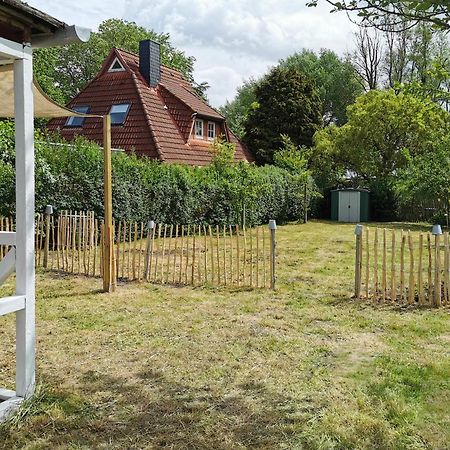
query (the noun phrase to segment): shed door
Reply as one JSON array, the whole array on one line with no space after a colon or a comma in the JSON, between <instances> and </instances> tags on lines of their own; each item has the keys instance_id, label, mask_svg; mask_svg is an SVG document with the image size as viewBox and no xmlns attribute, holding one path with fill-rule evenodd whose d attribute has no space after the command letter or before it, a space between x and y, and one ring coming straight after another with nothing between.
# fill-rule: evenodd
<instances>
[{"instance_id":1,"label":"shed door","mask_svg":"<svg viewBox=\"0 0 450 450\"><path fill-rule=\"evenodd\" d=\"M356 222L360 221L360 193L358 192L342 191L344 192L340 192L339 201L339 221L344 222Z\"/></svg>"}]
</instances>

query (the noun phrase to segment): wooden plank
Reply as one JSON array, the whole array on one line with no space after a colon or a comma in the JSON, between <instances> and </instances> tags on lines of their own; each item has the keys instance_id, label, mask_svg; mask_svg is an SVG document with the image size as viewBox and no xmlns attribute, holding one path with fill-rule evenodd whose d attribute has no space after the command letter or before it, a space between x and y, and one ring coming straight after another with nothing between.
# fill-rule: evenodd
<instances>
[{"instance_id":1,"label":"wooden plank","mask_svg":"<svg viewBox=\"0 0 450 450\"><path fill-rule=\"evenodd\" d=\"M243 269L243 274L242 281L243 285L247 285L247 240L246 229L245 224L242 228L243 244L243 265L242 263Z\"/></svg>"},{"instance_id":2,"label":"wooden plank","mask_svg":"<svg viewBox=\"0 0 450 450\"><path fill-rule=\"evenodd\" d=\"M131 269L131 263L132 243L132 229L133 225L130 221L128 228L128 245L127 264L127 278L130 282L132 276Z\"/></svg>"},{"instance_id":3,"label":"wooden plank","mask_svg":"<svg viewBox=\"0 0 450 450\"><path fill-rule=\"evenodd\" d=\"M98 219L94 219L94 252L93 271L93 275L95 278L96 274L97 257L98 241ZM117 258L117 266L119 265L119 261ZM116 272L117 274L118 272L118 266ZM118 235L118 240L120 237L120 235Z\"/></svg>"},{"instance_id":4,"label":"wooden plank","mask_svg":"<svg viewBox=\"0 0 450 450\"><path fill-rule=\"evenodd\" d=\"M227 283L227 248L226 229L226 225L223 225L223 274L224 284L226 287Z\"/></svg>"},{"instance_id":5,"label":"wooden plank","mask_svg":"<svg viewBox=\"0 0 450 450\"><path fill-rule=\"evenodd\" d=\"M117 233L116 252L116 262L117 260L116 269L116 278L118 279L120 276L119 272L120 268L120 264L121 246L121 239L122 225L122 221L119 221L119 224Z\"/></svg>"},{"instance_id":6,"label":"wooden plank","mask_svg":"<svg viewBox=\"0 0 450 450\"><path fill-rule=\"evenodd\" d=\"M188 281L188 271L190 255L189 256L190 236L190 226L189 223L187 227L186 240L186 252L185 261L186 259L185 266L185 272L184 270L185 278L185 283L186 285L189 284Z\"/></svg>"},{"instance_id":7,"label":"wooden plank","mask_svg":"<svg viewBox=\"0 0 450 450\"><path fill-rule=\"evenodd\" d=\"M179 271L178 284L181 284L182 280L184 263L183 256L184 258L184 252L185 232L185 226L181 224L181 234L180 253L180 266Z\"/></svg>"},{"instance_id":8,"label":"wooden plank","mask_svg":"<svg viewBox=\"0 0 450 450\"><path fill-rule=\"evenodd\" d=\"M125 277L125 273L126 273L125 269L125 265L126 245L127 229L127 225L126 221L124 221L123 226L123 233L122 240L123 244L122 257L121 277L123 280Z\"/></svg>"},{"instance_id":9,"label":"wooden plank","mask_svg":"<svg viewBox=\"0 0 450 450\"><path fill-rule=\"evenodd\" d=\"M216 261L217 275L218 283L220 286L221 282L221 276L220 257L220 229L219 225L216 225Z\"/></svg>"},{"instance_id":10,"label":"wooden plank","mask_svg":"<svg viewBox=\"0 0 450 450\"><path fill-rule=\"evenodd\" d=\"M215 278L214 252L213 238L212 233L212 229L211 225L208 226L209 240L210 253L211 267L211 274L212 280L211 280L214 285L216 276Z\"/></svg>"},{"instance_id":11,"label":"wooden plank","mask_svg":"<svg viewBox=\"0 0 450 450\"><path fill-rule=\"evenodd\" d=\"M396 264L396 234L394 229L392 230L391 247L391 253L392 251L391 258L391 301L396 303L397 297Z\"/></svg>"},{"instance_id":12,"label":"wooden plank","mask_svg":"<svg viewBox=\"0 0 450 450\"><path fill-rule=\"evenodd\" d=\"M267 231L266 227L263 227L262 230L263 246L262 244L263 250L262 249L263 257L263 283L264 287L267 287L267 279L266 260L267 255L266 248L266 235Z\"/></svg>"},{"instance_id":13,"label":"wooden plank","mask_svg":"<svg viewBox=\"0 0 450 450\"><path fill-rule=\"evenodd\" d=\"M203 224L204 242L204 282L207 283L208 281L208 244L206 226L204 225Z\"/></svg>"},{"instance_id":14,"label":"wooden plank","mask_svg":"<svg viewBox=\"0 0 450 450\"><path fill-rule=\"evenodd\" d=\"M249 262L250 282L250 287L253 287L253 237L252 239L253 232L253 228L250 228L249 233L249 249L250 255Z\"/></svg>"},{"instance_id":15,"label":"wooden plank","mask_svg":"<svg viewBox=\"0 0 450 450\"><path fill-rule=\"evenodd\" d=\"M366 250L365 255L366 253L365 263L366 261L365 268L365 297L367 301L369 298L369 294L370 272L370 234L369 229L370 228L366 227L366 234L365 232L366 238Z\"/></svg>"}]
</instances>

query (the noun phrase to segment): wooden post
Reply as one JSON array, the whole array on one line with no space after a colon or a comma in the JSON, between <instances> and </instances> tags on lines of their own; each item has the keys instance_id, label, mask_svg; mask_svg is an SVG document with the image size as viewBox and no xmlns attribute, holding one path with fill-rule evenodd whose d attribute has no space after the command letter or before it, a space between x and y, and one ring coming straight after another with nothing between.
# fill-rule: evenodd
<instances>
[{"instance_id":1,"label":"wooden post","mask_svg":"<svg viewBox=\"0 0 450 450\"><path fill-rule=\"evenodd\" d=\"M418 290L419 304L422 305L425 303L424 300L423 276L423 261L422 263L423 255L423 244L424 246L423 237L423 233L420 233L419 238L419 246L418 267Z\"/></svg>"},{"instance_id":2,"label":"wooden post","mask_svg":"<svg viewBox=\"0 0 450 450\"><path fill-rule=\"evenodd\" d=\"M161 282L163 285L164 281L164 272L165 258L166 250L167 230L168 226L166 223L164 226L164 235L162 239L162 246L161 265Z\"/></svg>"},{"instance_id":3,"label":"wooden post","mask_svg":"<svg viewBox=\"0 0 450 450\"><path fill-rule=\"evenodd\" d=\"M432 272L432 256L431 239L431 235L428 231L427 236L427 240L428 262L428 274L427 272L428 278L428 300L430 304L433 304L433 293Z\"/></svg>"},{"instance_id":4,"label":"wooden post","mask_svg":"<svg viewBox=\"0 0 450 450\"><path fill-rule=\"evenodd\" d=\"M449 302L449 283L450 285L449 278L449 233L445 231L444 238L444 291L444 295L445 303L448 304Z\"/></svg>"},{"instance_id":5,"label":"wooden post","mask_svg":"<svg viewBox=\"0 0 450 450\"><path fill-rule=\"evenodd\" d=\"M405 237L404 233L402 229L401 236L401 241L400 262L400 303L402 303L404 298L404 288L405 284L404 275L404 254L406 239L406 235Z\"/></svg>"},{"instance_id":6,"label":"wooden post","mask_svg":"<svg viewBox=\"0 0 450 450\"><path fill-rule=\"evenodd\" d=\"M410 258L409 282L408 293L408 304L412 305L414 303L415 297L415 291L414 268L414 252L412 236L410 231L408 231L408 239Z\"/></svg>"},{"instance_id":7,"label":"wooden post","mask_svg":"<svg viewBox=\"0 0 450 450\"><path fill-rule=\"evenodd\" d=\"M196 240L195 242L196 234L196 226L194 223L193 228L193 234L192 232L193 239L192 260L192 264L191 281L191 285L194 285L195 283L195 278L194 280L195 272L195 268L196 248Z\"/></svg>"},{"instance_id":8,"label":"wooden post","mask_svg":"<svg viewBox=\"0 0 450 450\"><path fill-rule=\"evenodd\" d=\"M271 239L270 258L271 260L270 265L271 285L271 289L274 290L276 286L276 230L277 226L275 220L269 220L269 227L271 235Z\"/></svg>"},{"instance_id":9,"label":"wooden post","mask_svg":"<svg viewBox=\"0 0 450 450\"><path fill-rule=\"evenodd\" d=\"M440 251L440 236L443 232L434 232L435 238L435 259L434 294L434 306L441 306L441 265L440 258L441 260Z\"/></svg>"},{"instance_id":10,"label":"wooden post","mask_svg":"<svg viewBox=\"0 0 450 450\"><path fill-rule=\"evenodd\" d=\"M218 283L220 286L221 282L221 278L220 261L220 230L219 225L216 225L216 240L217 248L216 246L217 266L217 273Z\"/></svg>"},{"instance_id":11,"label":"wooden post","mask_svg":"<svg viewBox=\"0 0 450 450\"><path fill-rule=\"evenodd\" d=\"M171 249L173 237L173 224L171 224L170 227L168 242L167 263L167 270L165 278L165 283L168 284L169 282L169 277L171 266Z\"/></svg>"},{"instance_id":12,"label":"wooden post","mask_svg":"<svg viewBox=\"0 0 450 450\"><path fill-rule=\"evenodd\" d=\"M214 248L213 241L212 228L210 224L208 227L209 238L210 248L211 272L211 276L213 285L215 281L215 276L214 257Z\"/></svg>"},{"instance_id":13,"label":"wooden post","mask_svg":"<svg viewBox=\"0 0 450 450\"><path fill-rule=\"evenodd\" d=\"M355 268L355 298L359 300L361 292L361 283L362 261L362 245L363 225L357 224L355 230L356 241Z\"/></svg>"},{"instance_id":14,"label":"wooden post","mask_svg":"<svg viewBox=\"0 0 450 450\"><path fill-rule=\"evenodd\" d=\"M366 227L366 260L365 281L365 297L367 301L369 298L369 294L370 272L370 238L369 229L370 228Z\"/></svg>"},{"instance_id":15,"label":"wooden post","mask_svg":"<svg viewBox=\"0 0 450 450\"><path fill-rule=\"evenodd\" d=\"M383 301L386 301L387 293L387 232L385 228L383 230L383 244L382 265L382 295Z\"/></svg>"},{"instance_id":16,"label":"wooden post","mask_svg":"<svg viewBox=\"0 0 450 450\"><path fill-rule=\"evenodd\" d=\"M394 228L392 231L392 247L391 252L392 250L391 261L391 300L392 302L396 302L397 296L396 273L396 234Z\"/></svg>"},{"instance_id":17,"label":"wooden post","mask_svg":"<svg viewBox=\"0 0 450 450\"><path fill-rule=\"evenodd\" d=\"M240 241L239 236L240 232L239 225L236 225L236 248L237 256L236 260L237 278L237 284L239 287L240 283Z\"/></svg>"},{"instance_id":18,"label":"wooden post","mask_svg":"<svg viewBox=\"0 0 450 450\"><path fill-rule=\"evenodd\" d=\"M157 250L155 259L155 263L154 282L158 281L157 280L158 268L159 257L159 253L161 248L161 233L162 225L160 222L158 225L158 233L157 246Z\"/></svg>"},{"instance_id":19,"label":"wooden post","mask_svg":"<svg viewBox=\"0 0 450 450\"><path fill-rule=\"evenodd\" d=\"M50 234L51 230L50 227L51 217L53 213L53 209L52 205L48 205L46 206L45 215L46 219L45 236L45 244L44 253L43 266L46 270L48 267L49 248L50 238Z\"/></svg>"},{"instance_id":20,"label":"wooden post","mask_svg":"<svg viewBox=\"0 0 450 450\"><path fill-rule=\"evenodd\" d=\"M103 292L113 292L116 284L115 273L113 272L114 262L113 222L112 213L112 172L111 149L111 118L109 114L103 117L103 136L104 158L104 238L103 261Z\"/></svg>"},{"instance_id":21,"label":"wooden post","mask_svg":"<svg viewBox=\"0 0 450 450\"><path fill-rule=\"evenodd\" d=\"M175 240L174 249L173 268L173 272L172 283L175 284L176 282L177 257L178 245L178 240L179 226L180 225L176 224L175 229Z\"/></svg>"},{"instance_id":22,"label":"wooden post","mask_svg":"<svg viewBox=\"0 0 450 450\"><path fill-rule=\"evenodd\" d=\"M147 228L147 240L145 260L145 264L144 279L149 281L149 277L151 270L151 264L153 252L154 237L155 223L153 220L149 220Z\"/></svg>"},{"instance_id":23,"label":"wooden post","mask_svg":"<svg viewBox=\"0 0 450 450\"><path fill-rule=\"evenodd\" d=\"M379 299L379 294L378 273L378 228L375 228L374 245L374 292L373 294L376 301Z\"/></svg>"},{"instance_id":24,"label":"wooden post","mask_svg":"<svg viewBox=\"0 0 450 450\"><path fill-rule=\"evenodd\" d=\"M256 287L259 288L259 259L260 255L259 248L259 226L257 226L256 229Z\"/></svg>"},{"instance_id":25,"label":"wooden post","mask_svg":"<svg viewBox=\"0 0 450 450\"><path fill-rule=\"evenodd\" d=\"M187 285L189 284L188 279L189 257L190 259L189 252L189 244L190 230L190 226L188 223L187 227L186 238L186 254L185 259L186 257L184 276L185 274L185 284Z\"/></svg>"}]
</instances>

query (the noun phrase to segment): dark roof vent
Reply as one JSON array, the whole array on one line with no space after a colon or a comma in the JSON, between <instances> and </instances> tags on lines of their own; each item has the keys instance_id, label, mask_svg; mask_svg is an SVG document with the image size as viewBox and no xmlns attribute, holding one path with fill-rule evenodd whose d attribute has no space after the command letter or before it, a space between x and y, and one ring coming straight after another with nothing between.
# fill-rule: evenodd
<instances>
[{"instance_id":1,"label":"dark roof vent","mask_svg":"<svg viewBox=\"0 0 450 450\"><path fill-rule=\"evenodd\" d=\"M139 68L141 73L147 82L151 87L156 87L160 81L161 77L160 44L151 40L145 40L139 42Z\"/></svg>"}]
</instances>

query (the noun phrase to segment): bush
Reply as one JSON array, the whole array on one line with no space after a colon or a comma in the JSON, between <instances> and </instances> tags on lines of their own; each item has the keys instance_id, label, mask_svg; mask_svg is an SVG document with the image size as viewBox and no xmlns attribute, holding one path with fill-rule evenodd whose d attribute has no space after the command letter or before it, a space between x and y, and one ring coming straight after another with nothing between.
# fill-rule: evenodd
<instances>
[{"instance_id":1,"label":"bush","mask_svg":"<svg viewBox=\"0 0 450 450\"><path fill-rule=\"evenodd\" d=\"M169 165L121 153L114 153L112 158L113 178L113 212L116 220L143 221L153 220L166 223L229 224L242 224L244 220L249 225L264 223L271 219L281 222L303 218L305 204L304 187L306 182L309 199L313 196L313 189L305 169L301 167L295 177L287 168L270 166L259 167L242 162L233 163L233 145L224 143L216 143L213 149L215 156L210 166L200 168L182 165ZM70 145L56 136L49 137L36 132L36 210L41 213L47 204L51 204L58 210L93 210L98 217L103 217L103 161L102 152L98 145L79 138ZM0 215L14 214L14 171L13 128L8 122L0 123Z\"/></svg>"}]
</instances>

